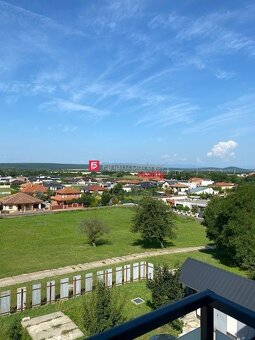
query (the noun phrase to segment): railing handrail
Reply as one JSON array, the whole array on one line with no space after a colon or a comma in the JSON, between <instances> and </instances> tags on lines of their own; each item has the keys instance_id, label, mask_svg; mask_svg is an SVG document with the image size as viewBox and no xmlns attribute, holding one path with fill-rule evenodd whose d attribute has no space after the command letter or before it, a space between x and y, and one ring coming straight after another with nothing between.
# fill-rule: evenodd
<instances>
[{"instance_id":1,"label":"railing handrail","mask_svg":"<svg viewBox=\"0 0 255 340\"><path fill-rule=\"evenodd\" d=\"M255 324L255 312L244 307L225 298L224 298L209 290L205 290L205 291L194 294L174 303L168 304L154 311L148 313L98 334L90 337L91 340L120 339L133 339L149 332L159 327L195 310L203 307L216 308L226 314L235 318L248 326L253 328Z\"/></svg>"}]
</instances>

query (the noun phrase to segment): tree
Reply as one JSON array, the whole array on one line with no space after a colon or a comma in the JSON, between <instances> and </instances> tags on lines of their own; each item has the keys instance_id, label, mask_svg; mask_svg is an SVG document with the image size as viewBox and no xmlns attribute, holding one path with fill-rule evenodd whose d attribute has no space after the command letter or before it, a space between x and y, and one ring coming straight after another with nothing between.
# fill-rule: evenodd
<instances>
[{"instance_id":1,"label":"tree","mask_svg":"<svg viewBox=\"0 0 255 340\"><path fill-rule=\"evenodd\" d=\"M191 209L191 211L193 214L197 214L199 211L198 206L197 205L193 205Z\"/></svg>"},{"instance_id":2,"label":"tree","mask_svg":"<svg viewBox=\"0 0 255 340\"><path fill-rule=\"evenodd\" d=\"M95 291L90 294L84 302L84 314L83 312L84 327L87 331L89 335L92 335L113 327L122 323L126 320L123 315L123 309L125 305L124 301L114 290L114 288L110 289L105 287L103 282L99 281L97 284Z\"/></svg>"},{"instance_id":3,"label":"tree","mask_svg":"<svg viewBox=\"0 0 255 340\"><path fill-rule=\"evenodd\" d=\"M9 333L10 339L15 340L21 340L23 338L22 331L23 329L21 325L21 320L18 319L14 319L10 326L9 331Z\"/></svg>"},{"instance_id":4,"label":"tree","mask_svg":"<svg viewBox=\"0 0 255 340\"><path fill-rule=\"evenodd\" d=\"M91 196L91 206L94 207L98 206L101 200L101 198L100 194L99 194L95 192L95 194L94 192Z\"/></svg>"},{"instance_id":5,"label":"tree","mask_svg":"<svg viewBox=\"0 0 255 340\"><path fill-rule=\"evenodd\" d=\"M149 242L158 242L163 249L164 243L166 237L172 238L175 236L174 231L174 216L172 212L167 205L163 202L159 200L155 199L151 197L144 197L139 205L136 209L135 215L132 221L132 226L131 230L134 232L140 232L143 239Z\"/></svg>"},{"instance_id":6,"label":"tree","mask_svg":"<svg viewBox=\"0 0 255 340\"><path fill-rule=\"evenodd\" d=\"M154 309L156 309L166 304L175 302L183 298L184 294L184 291L180 283L179 279L180 273L180 269L171 270L166 266L161 267L159 266L155 266L154 273L154 279L147 281L147 286L150 290L152 295L152 305ZM182 323L179 319L174 321L169 324L177 330L181 332L182 330Z\"/></svg>"},{"instance_id":7,"label":"tree","mask_svg":"<svg viewBox=\"0 0 255 340\"><path fill-rule=\"evenodd\" d=\"M43 201L44 201L48 200L49 196L48 195L41 192L36 192L35 195L35 197Z\"/></svg>"},{"instance_id":8,"label":"tree","mask_svg":"<svg viewBox=\"0 0 255 340\"><path fill-rule=\"evenodd\" d=\"M99 219L97 218L91 218L81 222L80 227L81 232L85 233L90 244L94 246L95 247L99 239L105 234L109 233L109 229L107 225Z\"/></svg>"},{"instance_id":9,"label":"tree","mask_svg":"<svg viewBox=\"0 0 255 340\"><path fill-rule=\"evenodd\" d=\"M111 199L111 194L109 192L105 191L104 191L101 197L101 205L105 206L108 205Z\"/></svg>"},{"instance_id":10,"label":"tree","mask_svg":"<svg viewBox=\"0 0 255 340\"><path fill-rule=\"evenodd\" d=\"M123 187L121 183L117 183L117 185L116 183L112 189L112 193L116 195L120 195L123 194Z\"/></svg>"},{"instance_id":11,"label":"tree","mask_svg":"<svg viewBox=\"0 0 255 340\"><path fill-rule=\"evenodd\" d=\"M251 272L251 277L255 277L254 265L255 261L255 185L245 185L239 187L224 198L220 197L213 198L205 209L204 219L204 223L207 228L207 235L209 239L215 242L216 248L228 256L233 265L237 265Z\"/></svg>"},{"instance_id":12,"label":"tree","mask_svg":"<svg viewBox=\"0 0 255 340\"><path fill-rule=\"evenodd\" d=\"M91 195L89 194L82 194L80 198L76 199L75 202L80 203L82 203L84 207L87 207L91 205L92 199Z\"/></svg>"}]
</instances>

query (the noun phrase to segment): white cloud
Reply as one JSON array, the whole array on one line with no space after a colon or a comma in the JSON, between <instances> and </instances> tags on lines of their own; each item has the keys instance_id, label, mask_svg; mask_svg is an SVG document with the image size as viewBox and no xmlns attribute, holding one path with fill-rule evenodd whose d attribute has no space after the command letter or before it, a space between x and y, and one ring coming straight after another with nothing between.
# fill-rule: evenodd
<instances>
[{"instance_id":1,"label":"white cloud","mask_svg":"<svg viewBox=\"0 0 255 340\"><path fill-rule=\"evenodd\" d=\"M227 80L232 78L236 75L235 74L234 72L229 72L222 70L217 70L215 74L216 78L219 79L227 79Z\"/></svg>"},{"instance_id":2,"label":"white cloud","mask_svg":"<svg viewBox=\"0 0 255 340\"><path fill-rule=\"evenodd\" d=\"M207 154L208 157L218 157L221 159L225 159L234 158L235 156L235 154L233 150L238 146L237 142L233 141L234 140L230 140L225 142L220 142L214 145L210 151Z\"/></svg>"},{"instance_id":3,"label":"white cloud","mask_svg":"<svg viewBox=\"0 0 255 340\"><path fill-rule=\"evenodd\" d=\"M168 163L179 162L183 162L187 161L187 158L183 157L179 155L177 154L179 153L173 153L175 154L170 155L172 154L166 154L162 155L162 158Z\"/></svg>"},{"instance_id":4,"label":"white cloud","mask_svg":"<svg viewBox=\"0 0 255 340\"><path fill-rule=\"evenodd\" d=\"M56 99L51 101L44 103L40 105L40 109L45 109L58 111L73 112L78 112L85 113L89 114L93 116L101 116L107 114L108 112L104 110L98 109L92 106L82 104L74 103L74 102L61 99Z\"/></svg>"},{"instance_id":5,"label":"white cloud","mask_svg":"<svg viewBox=\"0 0 255 340\"><path fill-rule=\"evenodd\" d=\"M67 133L71 133L77 130L79 128L76 126L64 125L61 129L61 131Z\"/></svg>"}]
</instances>

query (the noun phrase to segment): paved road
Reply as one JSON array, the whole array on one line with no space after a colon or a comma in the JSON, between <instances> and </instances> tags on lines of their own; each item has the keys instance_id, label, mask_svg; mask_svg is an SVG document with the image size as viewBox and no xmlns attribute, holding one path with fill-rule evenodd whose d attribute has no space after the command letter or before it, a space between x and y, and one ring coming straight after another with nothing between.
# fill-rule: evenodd
<instances>
[{"instance_id":1,"label":"paved road","mask_svg":"<svg viewBox=\"0 0 255 340\"><path fill-rule=\"evenodd\" d=\"M9 277L4 278L0 280L0 288L6 287L27 282L36 280L40 280L56 276L69 274L101 267L106 266L112 265L124 262L132 261L144 258L169 254L173 254L184 253L206 249L210 247L202 246L197 247L176 248L168 249L163 249L159 250L133 254L117 257L86 263L74 265L53 269L36 272Z\"/></svg>"}]
</instances>

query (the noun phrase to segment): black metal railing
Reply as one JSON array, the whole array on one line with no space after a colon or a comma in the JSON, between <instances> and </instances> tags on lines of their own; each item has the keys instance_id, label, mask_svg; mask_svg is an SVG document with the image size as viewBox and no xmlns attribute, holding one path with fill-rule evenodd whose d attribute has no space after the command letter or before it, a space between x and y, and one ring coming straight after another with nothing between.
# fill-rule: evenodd
<instances>
[{"instance_id":1,"label":"black metal railing","mask_svg":"<svg viewBox=\"0 0 255 340\"><path fill-rule=\"evenodd\" d=\"M201 317L200 322L201 336L201 340L213 340L214 326L214 308L238 320L244 324L253 328L255 327L255 312L248 309L240 305L222 297L209 290L208 290L191 295L175 303L169 304L156 310L141 316L108 330L88 338L92 340L119 339L133 339L149 332L157 328L197 309L201 308Z\"/></svg>"}]
</instances>

